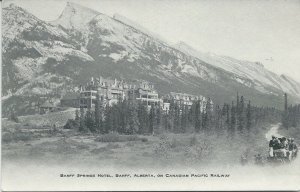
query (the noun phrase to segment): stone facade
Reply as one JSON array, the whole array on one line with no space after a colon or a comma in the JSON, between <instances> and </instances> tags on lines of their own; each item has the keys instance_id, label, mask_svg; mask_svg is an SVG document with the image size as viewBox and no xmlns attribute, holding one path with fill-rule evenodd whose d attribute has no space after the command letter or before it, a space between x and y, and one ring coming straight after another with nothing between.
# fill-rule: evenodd
<instances>
[{"instance_id":1,"label":"stone facade","mask_svg":"<svg viewBox=\"0 0 300 192\"><path fill-rule=\"evenodd\" d=\"M171 101L175 102L180 105L185 105L191 107L194 101L200 101L202 106L201 110L204 111L204 106L206 105L207 99L202 96L197 96L189 94L183 93L179 93L171 92L171 93L160 98L158 93L155 89L153 85L145 81L133 82L130 85L123 81L119 81L116 79L113 80L100 77L95 79L93 78L84 86L80 86L79 92L67 95L61 99L61 105L71 107L94 108L98 94L100 99L104 105L108 105L112 106L121 100L122 101L126 99L130 100L134 100L140 102L148 107L149 110L152 105L156 106L160 106L167 114L169 112L170 106Z\"/></svg>"}]
</instances>

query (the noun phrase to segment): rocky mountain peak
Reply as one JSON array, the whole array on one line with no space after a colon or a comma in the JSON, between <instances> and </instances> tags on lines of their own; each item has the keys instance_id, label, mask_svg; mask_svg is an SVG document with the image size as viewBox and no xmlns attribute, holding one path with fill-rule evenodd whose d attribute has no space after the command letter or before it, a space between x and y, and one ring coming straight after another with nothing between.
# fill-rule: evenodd
<instances>
[{"instance_id":1,"label":"rocky mountain peak","mask_svg":"<svg viewBox=\"0 0 300 192\"><path fill-rule=\"evenodd\" d=\"M11 4L7 7L3 8L2 19L2 37L8 39L13 39L15 38L21 33L25 30L35 25L39 22L39 19L22 8L15 5L16 4ZM3 47L6 47L7 42L9 41L3 41Z\"/></svg>"},{"instance_id":2,"label":"rocky mountain peak","mask_svg":"<svg viewBox=\"0 0 300 192\"><path fill-rule=\"evenodd\" d=\"M37 17L36 17L28 12L22 8L12 3L7 7L3 8L3 21L5 25L5 22L11 22L15 20L19 20L17 21L24 20L28 20L32 19L37 20Z\"/></svg>"},{"instance_id":3,"label":"rocky mountain peak","mask_svg":"<svg viewBox=\"0 0 300 192\"><path fill-rule=\"evenodd\" d=\"M100 14L100 13L94 10L80 5L72 2L67 2L67 4L65 8L64 12L69 10L73 11L71 12L75 14L78 13L88 13L93 14L95 15Z\"/></svg>"},{"instance_id":4,"label":"rocky mountain peak","mask_svg":"<svg viewBox=\"0 0 300 192\"><path fill-rule=\"evenodd\" d=\"M202 53L183 42L173 46L167 43L163 43L150 32L119 16L111 17L80 5L72 3L68 3L59 18L53 22L42 21L26 11L14 5L3 9L3 44L2 48L3 58L2 96L6 99L3 106L8 111L13 109L19 113L34 113L35 101L46 93L54 98L71 89L86 81L91 76L117 77L126 80L134 79L145 80L153 83L160 94L164 94L171 91L182 92L210 97L214 100L219 102L230 101L231 97L236 94L236 90L251 98L259 104L268 105L279 103L269 99L275 97L279 102L282 91L290 93L295 96L299 95L299 85L293 81L288 81L252 63L214 54Z\"/></svg>"},{"instance_id":5,"label":"rocky mountain peak","mask_svg":"<svg viewBox=\"0 0 300 192\"><path fill-rule=\"evenodd\" d=\"M52 23L56 25L59 25L67 29L83 29L93 18L102 13L97 12L97 11L87 8L75 3L67 2L67 4L65 8L62 13L57 20L53 21Z\"/></svg>"}]
</instances>

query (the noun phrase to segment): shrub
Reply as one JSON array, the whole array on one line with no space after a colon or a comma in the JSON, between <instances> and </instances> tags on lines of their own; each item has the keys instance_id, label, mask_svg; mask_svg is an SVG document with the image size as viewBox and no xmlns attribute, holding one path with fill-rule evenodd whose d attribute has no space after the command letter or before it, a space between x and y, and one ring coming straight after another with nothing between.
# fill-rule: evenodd
<instances>
[{"instance_id":1,"label":"shrub","mask_svg":"<svg viewBox=\"0 0 300 192\"><path fill-rule=\"evenodd\" d=\"M164 141L160 141L158 145L155 146L154 150L154 154L159 157L164 159L168 159L170 155L170 148L168 144L166 144L168 143Z\"/></svg>"},{"instance_id":2,"label":"shrub","mask_svg":"<svg viewBox=\"0 0 300 192\"><path fill-rule=\"evenodd\" d=\"M15 113L11 113L10 120L16 123L19 123L19 121L18 117Z\"/></svg>"},{"instance_id":3,"label":"shrub","mask_svg":"<svg viewBox=\"0 0 300 192\"><path fill-rule=\"evenodd\" d=\"M64 125L64 129L79 129L79 122L75 120L71 119L68 119L67 123Z\"/></svg>"},{"instance_id":4,"label":"shrub","mask_svg":"<svg viewBox=\"0 0 300 192\"><path fill-rule=\"evenodd\" d=\"M130 147L134 146L134 143L132 142L128 142L124 145Z\"/></svg>"},{"instance_id":5,"label":"shrub","mask_svg":"<svg viewBox=\"0 0 300 192\"><path fill-rule=\"evenodd\" d=\"M4 143L8 143L13 141L13 137L11 133L6 133L2 135L2 142Z\"/></svg>"},{"instance_id":6,"label":"shrub","mask_svg":"<svg viewBox=\"0 0 300 192\"><path fill-rule=\"evenodd\" d=\"M185 148L185 156L190 160L193 162L200 161L200 160L209 159L211 157L213 149L212 148L211 144L204 141L199 141L201 142L196 141L194 145ZM191 141L194 140L193 138Z\"/></svg>"},{"instance_id":7,"label":"shrub","mask_svg":"<svg viewBox=\"0 0 300 192\"><path fill-rule=\"evenodd\" d=\"M128 141L136 141L141 139L136 135L130 135L128 136L124 136L125 140Z\"/></svg>"},{"instance_id":8,"label":"shrub","mask_svg":"<svg viewBox=\"0 0 300 192\"><path fill-rule=\"evenodd\" d=\"M197 140L196 136L192 136L190 139L190 146L192 146L196 145L198 141Z\"/></svg>"},{"instance_id":9,"label":"shrub","mask_svg":"<svg viewBox=\"0 0 300 192\"><path fill-rule=\"evenodd\" d=\"M104 147L99 147L101 148L97 148L90 151L90 152L94 154L105 153L113 153L113 151L111 151L111 149Z\"/></svg>"},{"instance_id":10,"label":"shrub","mask_svg":"<svg viewBox=\"0 0 300 192\"><path fill-rule=\"evenodd\" d=\"M57 145L55 149L54 148L55 152L55 153L62 154L68 154L75 153L77 152L76 148L69 144L65 144L61 145Z\"/></svg>"},{"instance_id":11,"label":"shrub","mask_svg":"<svg viewBox=\"0 0 300 192\"><path fill-rule=\"evenodd\" d=\"M108 133L110 134L106 134L99 137L95 139L95 141L100 142L121 142L134 141L143 140L136 135L120 135L116 133Z\"/></svg>"},{"instance_id":12,"label":"shrub","mask_svg":"<svg viewBox=\"0 0 300 192\"><path fill-rule=\"evenodd\" d=\"M101 142L120 142L120 139L118 134L114 133L108 133L110 134L106 134L97 138L96 137L96 141Z\"/></svg>"},{"instance_id":13,"label":"shrub","mask_svg":"<svg viewBox=\"0 0 300 192\"><path fill-rule=\"evenodd\" d=\"M28 133L17 131L19 132L10 133L6 133L2 135L2 141L5 143L15 142L22 141L28 141L32 139L33 139L33 134L29 132Z\"/></svg>"},{"instance_id":14,"label":"shrub","mask_svg":"<svg viewBox=\"0 0 300 192\"><path fill-rule=\"evenodd\" d=\"M120 145L116 144L109 143L107 146L108 149L113 149L120 148Z\"/></svg>"},{"instance_id":15,"label":"shrub","mask_svg":"<svg viewBox=\"0 0 300 192\"><path fill-rule=\"evenodd\" d=\"M87 145L81 144L75 147L78 149L81 150L88 150L89 148L89 146Z\"/></svg>"},{"instance_id":16,"label":"shrub","mask_svg":"<svg viewBox=\"0 0 300 192\"><path fill-rule=\"evenodd\" d=\"M177 139L173 138L171 142L170 142L167 144L171 147L169 148L175 148L180 145L180 143Z\"/></svg>"},{"instance_id":17,"label":"shrub","mask_svg":"<svg viewBox=\"0 0 300 192\"><path fill-rule=\"evenodd\" d=\"M144 142L148 142L148 139L146 138L141 138L141 141Z\"/></svg>"},{"instance_id":18,"label":"shrub","mask_svg":"<svg viewBox=\"0 0 300 192\"><path fill-rule=\"evenodd\" d=\"M32 139L33 137L33 135L29 133L16 132L14 135L14 140L17 141L28 141Z\"/></svg>"}]
</instances>

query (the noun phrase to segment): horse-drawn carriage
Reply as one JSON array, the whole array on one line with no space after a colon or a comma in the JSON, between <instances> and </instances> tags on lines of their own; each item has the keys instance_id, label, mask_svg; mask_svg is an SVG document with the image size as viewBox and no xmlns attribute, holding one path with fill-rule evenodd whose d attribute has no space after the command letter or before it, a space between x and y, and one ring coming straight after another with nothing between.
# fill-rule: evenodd
<instances>
[{"instance_id":1,"label":"horse-drawn carriage","mask_svg":"<svg viewBox=\"0 0 300 192\"><path fill-rule=\"evenodd\" d=\"M267 161L270 163L285 163L290 162L295 159L297 155L298 149L297 145L294 143L294 139L292 138L286 139L285 137L279 138L272 136L272 140L270 140L269 145L269 154L267 158Z\"/></svg>"},{"instance_id":2,"label":"horse-drawn carriage","mask_svg":"<svg viewBox=\"0 0 300 192\"><path fill-rule=\"evenodd\" d=\"M283 150L274 150L273 155L268 154L270 155L267 158L267 162L270 163L277 163L281 164L288 163L294 160L297 156L297 152L287 151L284 152Z\"/></svg>"},{"instance_id":3,"label":"horse-drawn carriage","mask_svg":"<svg viewBox=\"0 0 300 192\"><path fill-rule=\"evenodd\" d=\"M286 139L285 137L279 138L272 136L272 139L269 144L269 152L266 157L265 157L260 154L255 155L254 158L254 164L258 165L273 164L283 164L288 163L294 160L297 156L298 148L296 144L294 143L294 139L292 138ZM248 164L248 160L247 155L242 155L241 158L241 164L244 165Z\"/></svg>"}]
</instances>

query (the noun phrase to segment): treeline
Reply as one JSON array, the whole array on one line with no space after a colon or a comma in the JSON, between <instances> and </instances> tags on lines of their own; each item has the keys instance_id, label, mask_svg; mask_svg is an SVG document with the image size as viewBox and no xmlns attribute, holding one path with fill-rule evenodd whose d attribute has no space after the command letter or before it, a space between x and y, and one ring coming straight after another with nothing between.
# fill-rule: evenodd
<instances>
[{"instance_id":1,"label":"treeline","mask_svg":"<svg viewBox=\"0 0 300 192\"><path fill-rule=\"evenodd\" d=\"M288 129L290 127L296 127L300 126L300 104L294 105L289 105L288 107L288 102L287 95L285 92L285 97L284 110L282 114L282 123L283 127L287 128Z\"/></svg>"},{"instance_id":2,"label":"treeline","mask_svg":"<svg viewBox=\"0 0 300 192\"><path fill-rule=\"evenodd\" d=\"M264 123L277 121L281 117L281 112L274 108L259 107L253 106L249 100L246 102L243 96L237 96L237 99L230 104L225 102L222 106L217 105L213 106L208 98L208 102L195 101L190 107L179 104L171 100L169 112L165 113L159 105L153 105L149 107L139 102L128 100L120 101L113 106L105 105L102 99L98 95L95 104L95 110L83 109L77 110L75 120L69 120L64 128L72 128L76 127L81 132L90 132L102 134L113 132L117 132L123 134L158 134L164 132L182 133L191 132L203 132L209 134L227 134L231 136L238 134L246 134L256 130L252 128L263 125Z\"/></svg>"}]
</instances>

